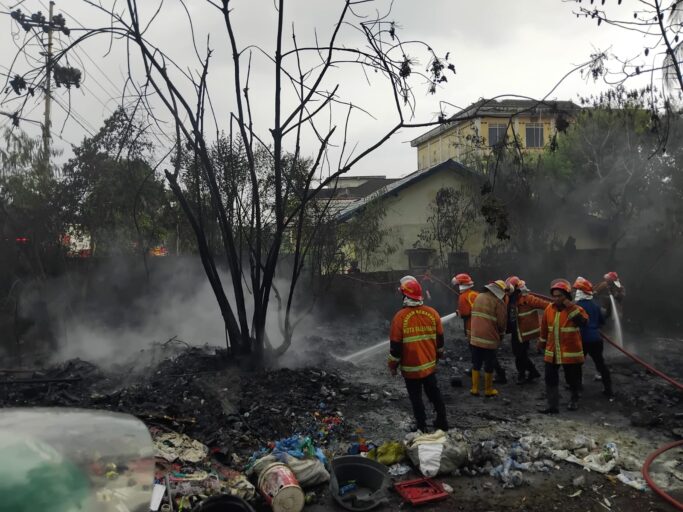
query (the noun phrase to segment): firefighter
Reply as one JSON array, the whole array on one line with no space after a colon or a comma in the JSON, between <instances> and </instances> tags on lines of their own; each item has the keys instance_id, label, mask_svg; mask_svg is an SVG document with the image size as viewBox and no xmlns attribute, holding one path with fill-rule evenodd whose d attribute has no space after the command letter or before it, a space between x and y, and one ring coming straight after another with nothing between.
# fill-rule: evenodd
<instances>
[{"instance_id":1,"label":"firefighter","mask_svg":"<svg viewBox=\"0 0 683 512\"><path fill-rule=\"evenodd\" d=\"M482 367L484 367L485 397L495 397L499 393L493 386L493 374L496 363L496 353L507 326L507 311L506 300L507 288L504 281L499 280L485 285L485 290L476 297L472 309L472 314L470 343L472 352L472 386L470 391L472 395L479 396L479 380Z\"/></svg>"},{"instance_id":2,"label":"firefighter","mask_svg":"<svg viewBox=\"0 0 683 512\"><path fill-rule=\"evenodd\" d=\"M538 344L539 349L544 350L546 392L548 404L547 408L539 412L547 414L557 414L559 410L559 371L560 367L564 368L565 378L571 390L571 397L567 407L569 411L578 409L578 401L580 396L582 381L582 366L584 359L580 328L588 322L588 316L584 310L571 301L571 284L566 279L556 279L551 284L550 291L554 301L545 309L541 323L541 335Z\"/></svg>"},{"instance_id":3,"label":"firefighter","mask_svg":"<svg viewBox=\"0 0 683 512\"><path fill-rule=\"evenodd\" d=\"M603 394L611 400L613 396L610 373L603 356L603 341L599 329L605 324L606 318L605 312L593 298L593 287L591 282L582 277L578 277L572 286L575 290L575 303L586 311L588 317L588 321L581 329L584 357L590 356L593 360L603 383Z\"/></svg>"},{"instance_id":4,"label":"firefighter","mask_svg":"<svg viewBox=\"0 0 683 512\"><path fill-rule=\"evenodd\" d=\"M479 293L473 289L474 283L471 277L467 273L462 273L455 276L452 281L453 286L458 286L459 294L457 312L458 316L463 320L463 327L466 339L469 345L469 340L471 332L471 314L474 301Z\"/></svg>"},{"instance_id":5,"label":"firefighter","mask_svg":"<svg viewBox=\"0 0 683 512\"><path fill-rule=\"evenodd\" d=\"M416 429L426 433L426 413L422 398L422 389L436 411L435 428L447 431L448 427L445 405L438 387L435 373L437 362L443 355L444 347L444 337L442 323L437 310L423 304L422 287L414 276L406 276L401 279L399 289L403 296L403 306L392 319L390 334L390 352L387 364L391 373L395 377L399 368L404 378L416 423Z\"/></svg>"},{"instance_id":6,"label":"firefighter","mask_svg":"<svg viewBox=\"0 0 683 512\"><path fill-rule=\"evenodd\" d=\"M623 302L626 294L617 272L611 271L603 275L603 281L598 284L594 290L594 295L599 298L603 307L612 314L617 314L621 315L623 307ZM617 312L611 311L612 307L611 304L610 295L614 297L615 302L617 306Z\"/></svg>"},{"instance_id":7,"label":"firefighter","mask_svg":"<svg viewBox=\"0 0 683 512\"><path fill-rule=\"evenodd\" d=\"M508 315L507 330L511 335L511 343L512 351L515 357L515 365L518 373L517 384L522 384L530 382L540 377L540 373L536 369L528 354L531 340L537 340L540 335L540 322L539 313L543 312L550 303L529 293L526 283L517 276L511 276L506 281L508 288L512 290L508 306Z\"/></svg>"}]
</instances>

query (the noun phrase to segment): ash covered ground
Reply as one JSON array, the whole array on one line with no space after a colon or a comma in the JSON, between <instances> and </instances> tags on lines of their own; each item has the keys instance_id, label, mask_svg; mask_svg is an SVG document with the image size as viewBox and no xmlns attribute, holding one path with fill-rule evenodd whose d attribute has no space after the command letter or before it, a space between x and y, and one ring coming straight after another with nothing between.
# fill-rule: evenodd
<instances>
[{"instance_id":1,"label":"ash covered ground","mask_svg":"<svg viewBox=\"0 0 683 512\"><path fill-rule=\"evenodd\" d=\"M317 442L332 456L346 452L351 441L360 437L375 443L403 439L412 418L402 378L391 378L385 367L386 349L374 351L352 363L337 358L387 339L387 319L318 325L301 334L288 354L272 369L250 371L242 363L227 360L220 347L189 347L174 341L144 350L128 363L105 369L91 362L74 359L30 373L5 375L0 400L0 406L52 406L103 409L135 414L149 426L179 431L204 443L225 464L241 472L251 455L273 441L299 433L315 436L324 418L337 417L344 419ZM438 369L439 383L447 405L450 424L474 446L485 446L489 450L456 476L438 477L455 489L448 501L426 506L421 510L572 510L674 510L650 491L639 491L621 483L614 476L585 471L581 466L561 461L548 472L524 472L524 484L508 488L489 471L501 462L501 455L523 436L541 435L570 440L580 435L592 438L599 445L614 441L626 469L637 471L644 458L657 447L683 437L681 392L611 348L606 349L617 398L613 402L603 397L591 360L584 365L584 391L579 410L548 417L535 412L544 404L544 383L516 385L513 359L507 343L498 354L508 373L509 384L498 385L500 395L492 400L468 395L469 351L462 338L458 320L446 326L447 356ZM683 345L681 339L627 336L625 344L666 373L680 380L683 374L679 363ZM680 500L681 451L672 451L652 469ZM306 510L317 511L335 508L325 484L315 490ZM7 383L25 378L44 379L45 383L28 385ZM393 495L387 511L401 508L400 497ZM462 388L450 385L454 377L462 378ZM533 354L534 362L542 373L541 357ZM414 472L400 478L419 476Z\"/></svg>"}]
</instances>

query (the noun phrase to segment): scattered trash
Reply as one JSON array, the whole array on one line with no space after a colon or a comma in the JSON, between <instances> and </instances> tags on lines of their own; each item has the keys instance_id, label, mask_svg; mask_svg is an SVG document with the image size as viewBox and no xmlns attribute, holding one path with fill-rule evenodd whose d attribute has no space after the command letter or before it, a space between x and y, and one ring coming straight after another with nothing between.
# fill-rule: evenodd
<instances>
[{"instance_id":1,"label":"scattered trash","mask_svg":"<svg viewBox=\"0 0 683 512\"><path fill-rule=\"evenodd\" d=\"M152 490L152 496L150 502L150 510L155 512L159 510L162 501L166 493L166 489L165 485L159 484L155 484Z\"/></svg>"},{"instance_id":2,"label":"scattered trash","mask_svg":"<svg viewBox=\"0 0 683 512\"><path fill-rule=\"evenodd\" d=\"M208 448L200 442L195 440L184 434L173 432L158 432L153 435L155 455L171 462L178 460L185 462L198 463L207 457L208 453Z\"/></svg>"},{"instance_id":3,"label":"scattered trash","mask_svg":"<svg viewBox=\"0 0 683 512\"><path fill-rule=\"evenodd\" d=\"M414 506L443 500L448 498L449 496L440 483L434 481L430 478L421 478L402 482L394 484L394 487L403 500Z\"/></svg>"},{"instance_id":4,"label":"scattered trash","mask_svg":"<svg viewBox=\"0 0 683 512\"><path fill-rule=\"evenodd\" d=\"M389 467L388 471L390 475L395 477L404 475L410 472L412 469L411 467L404 464L397 463Z\"/></svg>"},{"instance_id":5,"label":"scattered trash","mask_svg":"<svg viewBox=\"0 0 683 512\"><path fill-rule=\"evenodd\" d=\"M552 450L553 456L558 459L577 464L594 471L604 474L611 472L616 466L618 459L618 450L615 443L607 443L601 452L594 452L582 458L580 458L566 450Z\"/></svg>"},{"instance_id":6,"label":"scattered trash","mask_svg":"<svg viewBox=\"0 0 683 512\"><path fill-rule=\"evenodd\" d=\"M502 482L504 488L512 488L522 486L525 482L521 470L528 470L532 467L530 463L520 463L510 457L508 457L502 464L490 470L490 476L497 478Z\"/></svg>"},{"instance_id":7,"label":"scattered trash","mask_svg":"<svg viewBox=\"0 0 683 512\"><path fill-rule=\"evenodd\" d=\"M463 440L458 440L441 430L429 434L408 434L405 439L406 451L411 461L425 477L432 477L438 474L448 474L465 465L470 459L469 445Z\"/></svg>"},{"instance_id":8,"label":"scattered trash","mask_svg":"<svg viewBox=\"0 0 683 512\"><path fill-rule=\"evenodd\" d=\"M446 493L451 494L455 491L454 490L451 486L444 482L442 482L441 485L443 488Z\"/></svg>"},{"instance_id":9,"label":"scattered trash","mask_svg":"<svg viewBox=\"0 0 683 512\"><path fill-rule=\"evenodd\" d=\"M573 479L572 483L574 487L581 487L585 486L586 482L586 480L585 476L581 475Z\"/></svg>"},{"instance_id":10,"label":"scattered trash","mask_svg":"<svg viewBox=\"0 0 683 512\"><path fill-rule=\"evenodd\" d=\"M640 472L627 471L621 470L619 474L616 477L619 481L631 487L640 491L648 491L649 487L646 482L642 477Z\"/></svg>"},{"instance_id":11,"label":"scattered trash","mask_svg":"<svg viewBox=\"0 0 683 512\"><path fill-rule=\"evenodd\" d=\"M406 455L406 451L404 445L398 441L388 441L379 446L379 447L368 450L368 457L381 463L388 466L398 463L404 460Z\"/></svg>"},{"instance_id":12,"label":"scattered trash","mask_svg":"<svg viewBox=\"0 0 683 512\"><path fill-rule=\"evenodd\" d=\"M272 507L274 512L299 512L303 509L305 502L305 496L293 472L284 463L273 463L266 467L261 473L258 480L258 488L268 504Z\"/></svg>"},{"instance_id":13,"label":"scattered trash","mask_svg":"<svg viewBox=\"0 0 683 512\"><path fill-rule=\"evenodd\" d=\"M583 491L581 489L568 496L568 497L572 498L577 497L581 495Z\"/></svg>"}]
</instances>

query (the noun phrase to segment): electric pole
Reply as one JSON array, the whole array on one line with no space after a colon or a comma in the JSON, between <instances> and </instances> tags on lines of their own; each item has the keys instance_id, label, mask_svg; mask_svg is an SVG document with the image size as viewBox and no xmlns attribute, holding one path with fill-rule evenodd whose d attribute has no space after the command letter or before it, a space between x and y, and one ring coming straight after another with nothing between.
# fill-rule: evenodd
<instances>
[{"instance_id":1,"label":"electric pole","mask_svg":"<svg viewBox=\"0 0 683 512\"><path fill-rule=\"evenodd\" d=\"M53 60L53 31L63 32L68 37L71 30L66 26L65 19L61 14L54 15L54 1L50 0L48 18L43 15L40 11L29 15L24 14L20 9L11 12L11 16L26 32L37 29L47 34L47 42L45 56L45 82L43 87L45 98L44 121L42 127L43 151L46 172L49 172L50 156L51 122L51 107L52 79L54 74L56 87L65 86L68 90L72 85L80 88L81 70L67 66L61 66ZM33 89L28 88L25 77L17 75L8 83L17 94L23 94L24 90L29 89L30 94L33 94Z\"/></svg>"},{"instance_id":2,"label":"electric pole","mask_svg":"<svg viewBox=\"0 0 683 512\"><path fill-rule=\"evenodd\" d=\"M49 5L49 15L46 29L48 39L46 57L46 73L45 96L45 104L43 130L43 146L45 162L45 168L49 173L50 155L51 121L51 85L52 63L53 32L54 28L53 23L53 17L54 1L50 0Z\"/></svg>"}]
</instances>

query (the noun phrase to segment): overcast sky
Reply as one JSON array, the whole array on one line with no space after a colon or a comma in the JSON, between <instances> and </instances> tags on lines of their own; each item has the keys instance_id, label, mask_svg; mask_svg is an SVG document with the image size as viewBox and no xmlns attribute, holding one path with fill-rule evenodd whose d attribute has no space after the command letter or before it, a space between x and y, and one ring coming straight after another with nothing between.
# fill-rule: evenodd
<instances>
[{"instance_id":1,"label":"overcast sky","mask_svg":"<svg viewBox=\"0 0 683 512\"><path fill-rule=\"evenodd\" d=\"M397 21L401 38L426 41L441 57L448 52L457 72L434 97L425 95L426 86L418 80L414 82L417 103L416 122L434 121L440 99L462 108L482 97L515 94L540 98L549 94L563 76L599 49L625 56L637 54L642 44L642 38L604 25L598 29L595 22L575 17L576 3L558 0L395 0L390 18ZM72 57L72 64L84 70L83 88L71 92L71 103L75 117L64 124L69 98L63 89L57 90L54 120L55 146L65 148L97 130L115 106L120 95L127 71L124 44L113 40L111 52L109 38L99 38L88 43ZM362 115L351 117L348 147L360 151L383 135L396 121L391 91L379 76L370 76L370 84L358 69L343 67L331 74L326 87L340 83L339 96L370 111L375 119ZM213 102L222 128L228 130L228 114L233 109L232 64L223 23L218 13L201 0L188 0L201 53L210 34L210 47L215 50L210 76ZM327 39L343 4L341 0L290 0L284 12L289 33L294 23L299 46L313 43L316 32L321 41ZM161 14L149 32L149 38L165 49L185 68L197 68L185 13L176 0L166 0ZM274 48L276 15L272 0L233 0L238 45L258 44L270 53ZM384 174L395 177L404 175L416 169L416 151L408 143L426 129L402 130L354 168L352 174ZM257 129L262 138L267 139L273 116L273 65L255 53L250 86ZM72 28L105 26L108 20L80 0L58 0L55 11L63 13ZM568 78L549 95L550 99L576 100L577 96L593 93L605 87L583 78L577 73ZM0 38L3 73L24 36L21 32L13 42L10 31L18 33L9 16L0 17L4 27ZM25 12L46 11L47 0L24 0L20 6ZM340 42L352 47L360 41L353 29L345 27L340 34ZM29 118L42 119L42 100L28 105ZM337 109L332 120L320 118L324 129L329 123L344 126L344 113ZM312 132L304 137L304 151L313 157L316 149ZM17 0L0 0L0 10L7 11L17 4ZM425 67L424 51L416 49L410 55L420 59L420 67ZM16 65L16 71L25 71L31 63L21 58ZM143 0L149 16L158 2ZM625 0L621 8L627 13L633 0ZM31 47L28 52L39 58L40 47ZM159 154L169 141L160 136ZM382 11L390 2L379 0L376 5ZM136 81L142 82L144 77L135 66ZM39 135L38 129L25 126L33 135ZM288 32L285 44L291 48L291 36ZM454 114L456 107L450 107L447 113ZM101 0L101 4L110 5L114 2ZM1 110L12 110L6 104Z\"/></svg>"}]
</instances>

